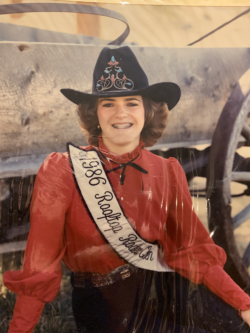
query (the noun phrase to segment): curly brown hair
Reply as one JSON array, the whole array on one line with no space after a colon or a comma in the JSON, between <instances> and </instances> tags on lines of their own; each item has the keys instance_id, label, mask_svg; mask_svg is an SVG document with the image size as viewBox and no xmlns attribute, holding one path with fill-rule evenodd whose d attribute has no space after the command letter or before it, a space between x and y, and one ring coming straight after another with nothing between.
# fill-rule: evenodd
<instances>
[{"instance_id":1,"label":"curly brown hair","mask_svg":"<svg viewBox=\"0 0 250 333\"><path fill-rule=\"evenodd\" d=\"M144 126L141 133L141 137L146 147L152 147L162 135L166 127L168 120L169 111L167 106L165 102L158 103L146 97L142 96L145 113L145 121ZM98 98L94 97L91 97L79 105L78 106L77 111L81 128L89 144L93 145L97 145L98 137L101 133L101 128L98 128L99 121L98 120L97 114Z\"/></svg>"}]
</instances>

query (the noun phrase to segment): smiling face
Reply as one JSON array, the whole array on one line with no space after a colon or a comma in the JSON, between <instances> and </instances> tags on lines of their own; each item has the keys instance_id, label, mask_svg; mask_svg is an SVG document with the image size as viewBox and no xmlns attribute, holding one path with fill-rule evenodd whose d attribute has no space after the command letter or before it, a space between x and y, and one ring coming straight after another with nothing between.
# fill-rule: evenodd
<instances>
[{"instance_id":1,"label":"smiling face","mask_svg":"<svg viewBox=\"0 0 250 333\"><path fill-rule=\"evenodd\" d=\"M140 96L126 96L124 97L119 97L99 98L98 101L97 115L102 132L103 141L106 147L112 152L119 155L133 151L138 146L140 139L140 134L143 128L145 119L145 112L142 97Z\"/></svg>"}]
</instances>

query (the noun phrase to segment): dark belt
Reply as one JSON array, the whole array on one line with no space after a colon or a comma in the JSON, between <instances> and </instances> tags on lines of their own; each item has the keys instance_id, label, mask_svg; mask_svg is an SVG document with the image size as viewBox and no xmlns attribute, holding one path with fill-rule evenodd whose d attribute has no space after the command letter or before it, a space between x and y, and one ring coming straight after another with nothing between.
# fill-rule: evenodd
<instances>
[{"instance_id":1,"label":"dark belt","mask_svg":"<svg viewBox=\"0 0 250 333\"><path fill-rule=\"evenodd\" d=\"M76 288L97 287L101 287L113 284L116 282L124 280L128 278L136 271L137 271L137 268L128 264L126 264L126 265L118 267L115 269L106 274L94 273L89 272L81 273L72 273L72 286Z\"/></svg>"}]
</instances>

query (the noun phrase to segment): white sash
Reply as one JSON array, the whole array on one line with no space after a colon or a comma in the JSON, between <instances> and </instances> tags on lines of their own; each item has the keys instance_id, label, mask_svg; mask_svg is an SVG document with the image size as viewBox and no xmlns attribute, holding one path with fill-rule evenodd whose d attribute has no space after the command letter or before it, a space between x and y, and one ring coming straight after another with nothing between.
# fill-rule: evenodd
<instances>
[{"instance_id":1,"label":"white sash","mask_svg":"<svg viewBox=\"0 0 250 333\"><path fill-rule=\"evenodd\" d=\"M68 144L69 153L75 178L83 198L88 207L94 221L102 234L113 248L123 259L137 267L149 270L164 272L172 271L165 262L163 252L157 244L150 243L142 239L133 228L125 216L116 198L98 155L94 150L87 151L74 146L72 144Z\"/></svg>"}]
</instances>

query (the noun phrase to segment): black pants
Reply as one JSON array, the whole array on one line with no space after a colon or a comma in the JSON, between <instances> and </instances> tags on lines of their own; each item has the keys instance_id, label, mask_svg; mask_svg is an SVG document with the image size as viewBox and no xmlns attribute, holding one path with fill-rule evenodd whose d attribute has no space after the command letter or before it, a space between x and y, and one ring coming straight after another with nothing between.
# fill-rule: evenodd
<instances>
[{"instance_id":1,"label":"black pants","mask_svg":"<svg viewBox=\"0 0 250 333\"><path fill-rule=\"evenodd\" d=\"M175 273L160 273L142 270L138 269L137 273L126 279L111 285L99 288L92 287L88 288L73 288L72 301L73 311L78 331L84 333L206 333L210 332L223 333L250 333L248 325L243 322L237 311L210 291L203 285L195 285L186 279Z\"/></svg>"}]
</instances>

